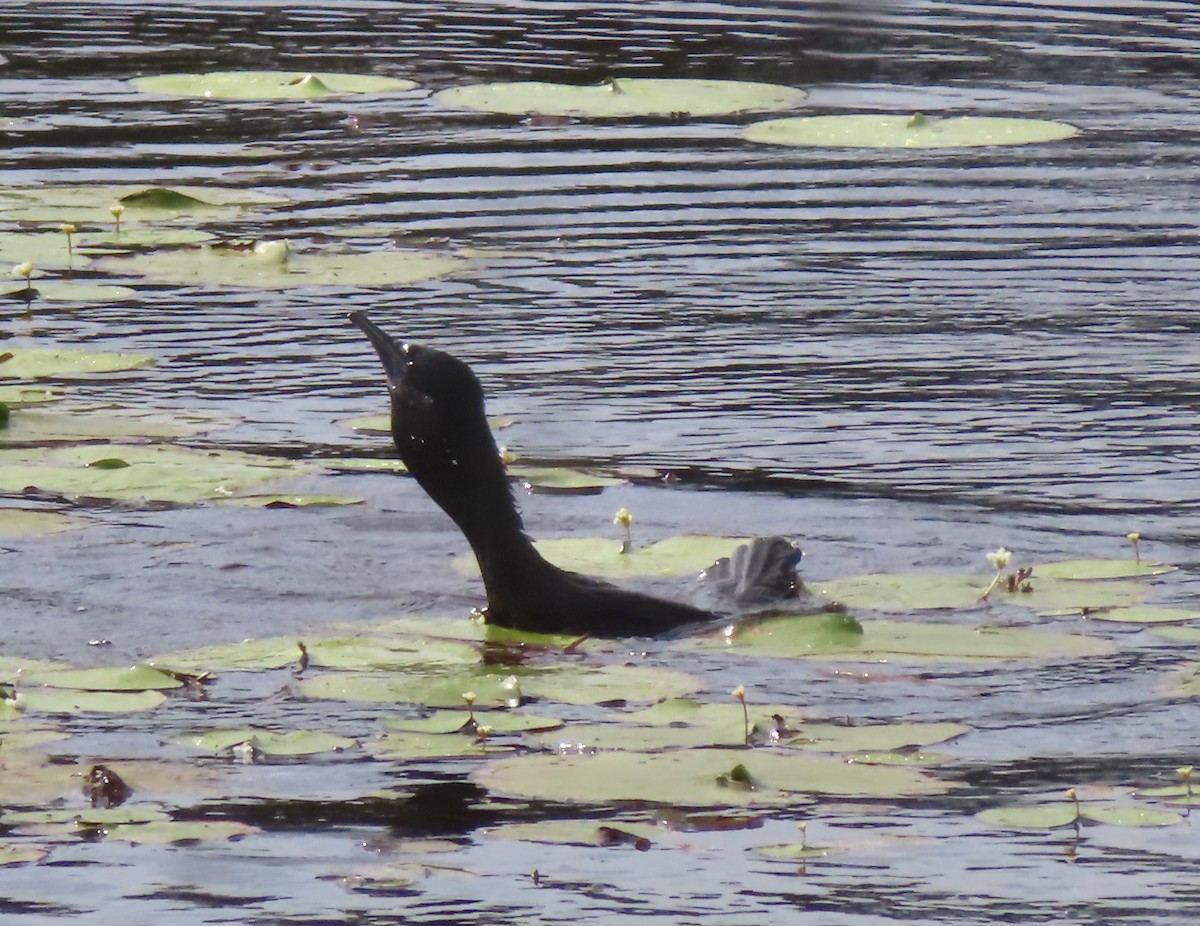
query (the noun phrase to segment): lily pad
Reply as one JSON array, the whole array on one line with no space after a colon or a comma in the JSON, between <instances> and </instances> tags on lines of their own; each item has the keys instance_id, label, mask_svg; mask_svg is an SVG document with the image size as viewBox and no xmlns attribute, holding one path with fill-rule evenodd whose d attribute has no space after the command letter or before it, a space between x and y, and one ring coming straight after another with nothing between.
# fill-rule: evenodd
<instances>
[{"instance_id":1,"label":"lily pad","mask_svg":"<svg viewBox=\"0 0 1200 926\"><path fill-rule=\"evenodd\" d=\"M276 71L219 71L194 74L166 74L134 79L130 82L141 92L168 96L242 100L297 99L317 99L331 96L353 94L386 94L410 90L418 86L414 81L370 75L319 72L315 73Z\"/></svg>"},{"instance_id":2,"label":"lily pad","mask_svg":"<svg viewBox=\"0 0 1200 926\"><path fill-rule=\"evenodd\" d=\"M76 250L69 251L66 235L59 231L21 231L17 232L0 232L0 266L6 274L9 268L2 265L13 265L29 261L38 271L49 268L64 269L68 268L79 269L91 263L90 258ZM23 289L26 285L23 279L13 278L10 283ZM33 286L40 289L40 284L35 275ZM76 235L72 237L73 244L78 240Z\"/></svg>"},{"instance_id":3,"label":"lily pad","mask_svg":"<svg viewBox=\"0 0 1200 926\"><path fill-rule=\"evenodd\" d=\"M255 495L233 496L216 500L218 504L242 507L287 508L350 506L362 504L364 500L359 497L327 494L317 495Z\"/></svg>"},{"instance_id":4,"label":"lily pad","mask_svg":"<svg viewBox=\"0 0 1200 926\"><path fill-rule=\"evenodd\" d=\"M1200 618L1200 610L1147 606L1089 610L1085 612L1077 611L1067 612L1092 620L1111 622L1145 624L1176 623ZM1200 639L1200 629L1198 629L1198 639Z\"/></svg>"},{"instance_id":5,"label":"lily pad","mask_svg":"<svg viewBox=\"0 0 1200 926\"><path fill-rule=\"evenodd\" d=\"M32 379L49 377L68 378L84 377L102 373L121 372L148 366L155 362L155 358L147 355L126 353L111 353L80 350L36 348L10 348L0 352L0 356L11 354L8 358L0 361L0 378L17 378Z\"/></svg>"},{"instance_id":6,"label":"lily pad","mask_svg":"<svg viewBox=\"0 0 1200 926\"><path fill-rule=\"evenodd\" d=\"M1132 559L1094 559L1062 561L1037 565L1034 569L1034 579L1045 577L1079 580L1114 579L1159 575L1175 571L1177 567L1148 560L1136 561Z\"/></svg>"},{"instance_id":7,"label":"lily pad","mask_svg":"<svg viewBox=\"0 0 1200 926\"><path fill-rule=\"evenodd\" d=\"M170 188L129 185L87 185L83 186L48 186L26 190L26 199L0 205L0 213L5 219L29 222L93 224L116 230L116 222L111 210L116 204L124 208L120 227L122 233L130 232L141 223L174 219L184 215L210 214L215 215L236 214L252 207L285 203L287 199L260 191L229 188L183 186ZM50 235L57 234L65 246L65 236L57 230Z\"/></svg>"},{"instance_id":8,"label":"lily pad","mask_svg":"<svg viewBox=\"0 0 1200 926\"><path fill-rule=\"evenodd\" d=\"M145 823L169 820L169 815L159 807L147 806L121 806L105 808L97 807L53 808L37 810L16 811L6 810L0 817L0 823L11 826L20 826L30 824L46 824L71 823L83 827L97 827L128 823Z\"/></svg>"},{"instance_id":9,"label":"lily pad","mask_svg":"<svg viewBox=\"0 0 1200 926\"><path fill-rule=\"evenodd\" d=\"M519 467L509 466L508 475L522 482L527 489L568 494L587 494L596 493L607 487L625 484L625 480L616 477L599 475L564 467Z\"/></svg>"},{"instance_id":10,"label":"lily pad","mask_svg":"<svg viewBox=\"0 0 1200 926\"><path fill-rule=\"evenodd\" d=\"M16 700L28 710L50 713L73 714L84 712L111 713L130 713L154 709L166 701L166 696L157 690L130 692L86 691L66 689L44 688L40 689L21 689Z\"/></svg>"},{"instance_id":11,"label":"lily pad","mask_svg":"<svg viewBox=\"0 0 1200 926\"><path fill-rule=\"evenodd\" d=\"M35 864L49 855L50 849L44 846L34 845L23 842L5 842L0 844L0 867L8 867L27 864Z\"/></svg>"},{"instance_id":12,"label":"lily pad","mask_svg":"<svg viewBox=\"0 0 1200 926\"><path fill-rule=\"evenodd\" d=\"M535 541L535 546L544 557L564 569L605 577L670 576L697 574L721 557L728 556L739 546L746 542L746 538L688 535L668 538L645 546L635 545L629 553L620 553L621 542L614 538L564 538ZM454 567L467 574L478 574L478 566L473 556L465 555L452 560Z\"/></svg>"},{"instance_id":13,"label":"lily pad","mask_svg":"<svg viewBox=\"0 0 1200 926\"><path fill-rule=\"evenodd\" d=\"M228 425L231 419L211 413L130 408L117 411L105 407L60 403L50 408L18 409L11 414L8 427L0 431L0 444L75 442L100 439L115 440L134 438L178 438L207 432Z\"/></svg>"},{"instance_id":14,"label":"lily pad","mask_svg":"<svg viewBox=\"0 0 1200 926\"><path fill-rule=\"evenodd\" d=\"M78 529L88 526L88 522L55 512L29 510L4 507L0 507L0 537L21 537L40 536Z\"/></svg>"},{"instance_id":15,"label":"lily pad","mask_svg":"<svg viewBox=\"0 0 1200 926\"><path fill-rule=\"evenodd\" d=\"M61 281L37 281L33 287L33 301L103 303L133 299L138 293L132 288L110 284ZM20 296L26 287L22 283L19 287L9 290L1 295Z\"/></svg>"},{"instance_id":16,"label":"lily pad","mask_svg":"<svg viewBox=\"0 0 1200 926\"><path fill-rule=\"evenodd\" d=\"M346 472L388 472L398 474L407 474L407 469L401 460L373 458L346 458L334 459L324 458L318 461L324 468Z\"/></svg>"},{"instance_id":17,"label":"lily pad","mask_svg":"<svg viewBox=\"0 0 1200 926\"><path fill-rule=\"evenodd\" d=\"M370 755L383 761L406 761L435 758L490 757L500 754L513 752L512 744L496 743L492 738L465 734L429 733L397 730L385 733L364 743L364 750Z\"/></svg>"},{"instance_id":18,"label":"lily pad","mask_svg":"<svg viewBox=\"0 0 1200 926\"><path fill-rule=\"evenodd\" d=\"M194 649L161 655L150 660L150 664L163 666L180 671L249 671L281 668L299 663L303 655L300 646L293 637L276 637L263 639L250 639L231 644L215 644Z\"/></svg>"},{"instance_id":19,"label":"lily pad","mask_svg":"<svg viewBox=\"0 0 1200 926\"><path fill-rule=\"evenodd\" d=\"M581 820L546 820L530 823L516 823L487 828L482 832L486 837L552 845L597 846L601 847L632 846L639 849L647 848L660 841L679 842L678 837L657 825L643 822Z\"/></svg>"},{"instance_id":20,"label":"lily pad","mask_svg":"<svg viewBox=\"0 0 1200 926\"><path fill-rule=\"evenodd\" d=\"M820 658L877 662L921 662L933 660L951 662L1016 659L1024 660L1078 658L1112 653L1116 648L1110 641L1083 636L1048 632L1031 629L883 620L864 621L862 637L848 637L842 645L830 642L814 653L810 634L802 627L798 633L793 629L794 619L783 617L750 624L732 637L723 634L680 641L679 648L747 650L758 654L788 658L816 656Z\"/></svg>"},{"instance_id":21,"label":"lily pad","mask_svg":"<svg viewBox=\"0 0 1200 926\"><path fill-rule=\"evenodd\" d=\"M1078 128L1065 123L1017 118L976 117L939 118L920 115L904 116L863 114L802 117L771 120L750 125L743 130L744 137L750 141L793 146L820 146L911 149L916 148L950 148L1041 143L1066 139L1078 134Z\"/></svg>"},{"instance_id":22,"label":"lily pad","mask_svg":"<svg viewBox=\"0 0 1200 926\"><path fill-rule=\"evenodd\" d=\"M314 286L373 287L415 283L446 275L470 266L468 261L416 251L393 250L350 253L335 251L291 252L285 241L266 241L250 247L210 246L157 251L107 258L100 263L103 269L113 273L137 275L178 284L280 289Z\"/></svg>"},{"instance_id":23,"label":"lily pad","mask_svg":"<svg viewBox=\"0 0 1200 926\"><path fill-rule=\"evenodd\" d=\"M976 818L993 825L1011 829L1048 829L1074 825L1077 817L1095 822L1121 826L1165 826L1182 822L1183 817L1173 812L1135 806L1093 804L1083 803L1077 808L1070 800L1035 805L993 808L978 813Z\"/></svg>"},{"instance_id":24,"label":"lily pad","mask_svg":"<svg viewBox=\"0 0 1200 926\"><path fill-rule=\"evenodd\" d=\"M96 692L133 692L170 690L183 687L183 682L173 676L153 667L143 664L125 668L94 668L30 673L33 681L55 688L65 688Z\"/></svg>"},{"instance_id":25,"label":"lily pad","mask_svg":"<svg viewBox=\"0 0 1200 926\"><path fill-rule=\"evenodd\" d=\"M63 400L64 395L61 390L48 388L17 385L0 385L0 402L8 406L12 409L42 405Z\"/></svg>"},{"instance_id":26,"label":"lily pad","mask_svg":"<svg viewBox=\"0 0 1200 926\"><path fill-rule=\"evenodd\" d=\"M292 731L280 732L259 728L248 727L212 730L204 733L182 735L170 738L172 743L191 747L214 753L224 753L243 743L251 743L256 751L269 756L304 756L343 751L357 745L354 739L317 731Z\"/></svg>"},{"instance_id":27,"label":"lily pad","mask_svg":"<svg viewBox=\"0 0 1200 926\"><path fill-rule=\"evenodd\" d=\"M617 701L648 702L695 693L701 687L698 679L688 674L669 670L644 667L612 666L593 668L572 666L570 671L535 670L507 667L496 669L487 667L451 674L364 675L348 673L333 673L302 679L296 688L303 697L389 703L400 702L435 707L462 707L464 692L475 692L475 704L483 708L515 706L530 698L544 699L570 704L585 705Z\"/></svg>"},{"instance_id":28,"label":"lily pad","mask_svg":"<svg viewBox=\"0 0 1200 926\"><path fill-rule=\"evenodd\" d=\"M786 753L756 749L697 749L664 753L602 752L590 755L533 755L491 761L475 774L476 781L498 794L524 799L595 803L619 801L650 801L685 806L726 806L790 804L803 803L797 792L883 798L942 793L954 787L914 769L882 766L849 765L838 759L793 752Z\"/></svg>"},{"instance_id":29,"label":"lily pad","mask_svg":"<svg viewBox=\"0 0 1200 926\"><path fill-rule=\"evenodd\" d=\"M215 240L217 236L212 233L192 228L180 228L152 225L135 225L106 232L84 232L80 234L78 248L88 253L98 252L105 255L142 249L199 244Z\"/></svg>"},{"instance_id":30,"label":"lily pad","mask_svg":"<svg viewBox=\"0 0 1200 926\"><path fill-rule=\"evenodd\" d=\"M176 821L172 820L140 824L123 824L106 828L104 836L107 841L122 841L142 845L158 845L187 844L203 842L221 842L239 839L260 832L255 826L235 821Z\"/></svg>"},{"instance_id":31,"label":"lily pad","mask_svg":"<svg viewBox=\"0 0 1200 926\"><path fill-rule=\"evenodd\" d=\"M1200 662L1186 663L1167 673L1158 686L1158 691L1168 697L1179 698L1187 698L1200 697ZM1166 628L1155 631L1159 635L1165 635Z\"/></svg>"},{"instance_id":32,"label":"lily pad","mask_svg":"<svg viewBox=\"0 0 1200 926\"><path fill-rule=\"evenodd\" d=\"M438 92L434 98L448 107L517 115L530 113L595 117L661 116L683 115L700 117L730 114L745 111L779 110L796 106L807 97L804 91L787 86L739 81L684 79L621 78L606 80L597 85L581 86L541 82L497 83L456 87Z\"/></svg>"},{"instance_id":33,"label":"lily pad","mask_svg":"<svg viewBox=\"0 0 1200 926\"><path fill-rule=\"evenodd\" d=\"M827 582L821 590L824 595L851 607L893 612L933 609L961 609L983 604L982 595L992 581L990 577L945 575L925 573L898 573L859 576ZM1031 581L1032 590L1011 592L1004 588L993 589L986 602L992 604L1009 604L1036 609L1118 607L1139 602L1148 592L1143 584L1131 581L1117 581L1101 583L1086 583L1054 578L1040 578L1036 573Z\"/></svg>"},{"instance_id":34,"label":"lily pad","mask_svg":"<svg viewBox=\"0 0 1200 926\"><path fill-rule=\"evenodd\" d=\"M1153 633L1157 636L1176 641L1193 644L1200 643L1200 627L1190 626L1161 626L1153 628Z\"/></svg>"},{"instance_id":35,"label":"lily pad","mask_svg":"<svg viewBox=\"0 0 1200 926\"><path fill-rule=\"evenodd\" d=\"M0 491L14 493L32 487L55 495L91 497L136 502L141 501L192 504L209 499L227 497L234 492L287 476L308 472L311 468L297 462L230 451L202 451L167 445L86 445L29 449L0 449ZM91 464L101 461L123 461L125 466Z\"/></svg>"},{"instance_id":36,"label":"lily pad","mask_svg":"<svg viewBox=\"0 0 1200 926\"><path fill-rule=\"evenodd\" d=\"M396 637L367 637L323 638L303 642L309 666L345 669L382 669L394 670L443 666L473 666L479 663L478 647L465 642L400 636ZM214 645L157 657L155 663L182 670L204 671L277 669L298 664L302 658L301 643L290 637L276 637L223 645Z\"/></svg>"},{"instance_id":37,"label":"lily pad","mask_svg":"<svg viewBox=\"0 0 1200 926\"><path fill-rule=\"evenodd\" d=\"M487 727L496 733L514 733L552 730L563 726L563 721L558 718L534 715L513 711L483 711L474 713L475 724ZM383 723L387 729L430 734L447 734L461 732L470 722L472 714L466 711L440 710L422 717L406 718L386 718Z\"/></svg>"}]
</instances>

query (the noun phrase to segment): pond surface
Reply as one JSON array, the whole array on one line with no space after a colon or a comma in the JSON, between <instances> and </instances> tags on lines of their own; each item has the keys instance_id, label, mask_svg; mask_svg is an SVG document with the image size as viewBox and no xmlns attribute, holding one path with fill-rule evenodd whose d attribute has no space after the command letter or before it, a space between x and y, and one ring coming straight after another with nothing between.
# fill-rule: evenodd
<instances>
[{"instance_id":1,"label":"pond surface","mask_svg":"<svg viewBox=\"0 0 1200 926\"><path fill-rule=\"evenodd\" d=\"M619 486L591 496L521 495L534 536L613 535L612 512L626 506L645 540L677 533L786 534L802 541L809 587L852 574L920 569L987 577L986 551L1007 546L1019 563L1131 555L1126 533L1141 533L1141 554L1181 567L1153 582L1153 604L1189 607L1200 575L1200 351L1196 337L1200 13L1189 3L914 3L331 3L297 9L268 4L6 3L0 11L0 192L55 185L231 186L285 197L284 205L193 223L220 237L483 253L465 272L410 286L266 290L174 285L80 271L136 288L117 302L6 302L3 348L55 345L153 354L155 366L69 384L87 401L221 412L239 423L183 442L302 460L392 454L386 435L354 433L336 421L386 410L377 358L344 316L359 308L396 335L458 354L481 375L492 412L515 421L500 437L523 461L648 466L679 481ZM810 718L849 723L957 721L971 731L937 747L933 776L958 787L938 796L829 799L766 811L759 829L689 833L682 846L585 848L493 839L498 823L577 817L634 819L645 809L607 801L572 805L463 791L476 760L373 761L356 748L310 761L200 761L218 785L185 785L168 805L180 819L238 820L260 828L241 840L159 848L102 839L54 843L41 863L0 867L0 911L12 922L299 923L552 923L640 917L663 923L1185 923L1200 912L1193 824L1016 832L981 823L976 811L1077 789L1163 785L1196 759L1197 707L1159 685L1197 646L1124 625L982 605L932 619L1077 632L1114 645L1101 657L965 664L869 664L682 650L667 641L598 649L596 659L693 672L709 702L744 684L751 703L796 705ZM448 564L466 543L412 481L384 474L319 474L295 482L296 490L361 496L362 506L280 509L51 504L92 521L86 530L43 538L2 538L0 655L117 666L189 646L276 635L314 639L333 626L432 614L465 618L483 590ZM750 144L739 131L762 115L551 122L446 110L430 94L445 87L498 80L596 81L611 75L759 80L808 89L800 115L868 112L1021 116L1071 122L1081 134L1055 144L936 151L794 148ZM71 765L155 757L178 731L232 723L331 730L364 742L396 706L303 699L286 672L221 675L203 700L173 697L153 712L35 717L72 735L41 750ZM127 80L161 72L263 68L365 72L417 81L410 93L297 102L181 100L138 94ZM801 863L761 859L750 848L797 840L795 821L807 821L810 841L846 851ZM368 866L405 862L420 874L371 887ZM433 835L448 852L406 851L405 839ZM643 583L670 596L693 594L685 579ZM26 807L0 784L0 805Z\"/></svg>"}]
</instances>

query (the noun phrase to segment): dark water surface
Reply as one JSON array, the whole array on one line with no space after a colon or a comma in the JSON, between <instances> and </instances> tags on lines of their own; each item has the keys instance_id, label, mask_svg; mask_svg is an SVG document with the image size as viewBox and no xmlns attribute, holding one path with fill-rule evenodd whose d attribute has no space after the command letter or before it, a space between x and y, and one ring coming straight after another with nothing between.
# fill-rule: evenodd
<instances>
[{"instance_id":1,"label":"dark water surface","mask_svg":"<svg viewBox=\"0 0 1200 926\"><path fill-rule=\"evenodd\" d=\"M284 208L205 225L223 236L310 239L384 228L407 243L502 250L503 261L415 287L267 292L148 286L130 303L6 310L0 330L16 344L51 342L155 354L157 366L80 387L107 400L226 411L245 420L211 442L290 457L384 451L384 438L349 435L334 419L384 411L378 362L344 313L365 308L390 331L458 353L479 371L495 411L518 421L504 438L526 458L648 464L681 474L680 488L621 487L597 497L524 499L527 522L537 535L596 533L626 504L648 536L675 532L786 533L804 539L807 579L916 567L981 571L984 551L1004 544L1028 559L1126 555L1125 532L1139 530L1153 555L1182 566L1159 590L1162 604L1193 601L1200 569L1199 320L1196 316L1200 12L1192 3L911 3L327 3L290 9L273 4L3 3L0 16L0 189L63 183L226 184L287 196ZM1197 709L1155 695L1158 675L1194 653L1144 632L1091 630L1117 639L1118 655L1082 664L984 668L914 682L900 671L871 680L780 660L692 660L653 646L650 660L703 673L714 699L743 681L774 697L804 695L822 718L963 720L975 730L948 749L970 790L897 808L842 808L835 826L894 837L803 869L755 859L743 848L795 838L791 817L745 833L698 834L691 852L564 849L487 841L458 826L457 876L432 876L390 897L350 892L317 877L358 865L386 827L376 821L286 826L234 844L163 850L83 842L35 867L0 868L0 910L5 922L304 923L656 921L666 923L1189 923L1200 912L1195 829L1098 829L1073 856L1070 838L991 831L969 814L992 803L1080 784L1143 784L1195 759ZM97 526L68 538L7 543L0 564L4 653L118 663L176 647L414 612L465 613L480 589L444 565L465 544L410 480L342 475L310 487L366 496L366 507L296 511L93 511ZM764 147L740 138L752 115L706 120L631 119L538 126L518 118L446 111L429 93L455 84L514 79L593 81L609 75L771 80L811 91L800 111L1007 115L1070 121L1080 136L1050 145L938 152ZM395 96L292 103L170 100L136 94L126 79L169 71L266 68L371 72L418 81L422 89ZM347 759L333 767L254 766L237 772L235 794L341 798L407 779L408 770ZM162 726L196 724L186 704L125 724L130 751L152 753ZM278 716L320 727L327 704L298 704ZM338 718L350 735L370 735L379 709ZM269 693L233 693L246 713ZM411 777L456 777L426 765Z\"/></svg>"}]
</instances>

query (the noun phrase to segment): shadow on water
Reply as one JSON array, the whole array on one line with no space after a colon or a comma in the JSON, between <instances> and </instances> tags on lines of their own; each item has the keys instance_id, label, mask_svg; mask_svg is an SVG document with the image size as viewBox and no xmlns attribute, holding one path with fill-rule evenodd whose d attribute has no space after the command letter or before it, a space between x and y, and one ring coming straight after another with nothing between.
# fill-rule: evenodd
<instances>
[{"instance_id":1,"label":"shadow on water","mask_svg":"<svg viewBox=\"0 0 1200 926\"><path fill-rule=\"evenodd\" d=\"M319 7L8 3L0 7L0 189L60 184L231 185L285 196L281 207L196 223L222 238L373 241L443 253L467 247L504 255L467 272L409 287L260 291L137 282L136 297L109 303L4 303L0 326L6 344L48 343L153 353L156 366L71 385L87 400L228 411L240 423L185 443L303 460L392 454L384 436L349 432L336 420L384 411L385 395L373 357L344 315L369 309L385 328L463 356L481 374L493 412L516 420L501 438L528 463L638 464L671 474L583 496L523 496L525 520L538 537L606 533L617 507L629 507L648 538L688 532L801 536L809 585L856 573L926 570L982 573L983 551L1006 545L1028 561L1128 554L1125 533L1139 530L1155 556L1183 567L1158 585L1160 602L1187 607L1197 582L1200 354L1196 349L1195 105L1200 16L1187 4L895 3L325 4ZM963 722L971 731L937 747L936 775L956 790L904 799L829 798L765 812L760 828L656 836L651 851L500 839L491 830L511 823L588 819L629 826L650 809L625 802L564 803L510 799L475 782L474 760L379 761L356 748L318 760L199 761L220 783L164 803L174 820L249 823L260 831L237 841L139 847L108 837L56 843L41 862L0 865L0 912L22 924L117 917L172 923L553 923L640 916L664 922L1176 923L1197 914L1191 825L1020 832L987 827L974 813L1001 804L1056 798L1068 786L1111 792L1163 784L1194 759L1195 705L1158 687L1196 646L1131 626L974 608L954 620L1080 630L1113 645L1097 658L957 665L855 664L729 652L685 653L657 643L623 655L628 662L695 673L709 702L743 683L760 704L782 701L837 724ZM470 611L482 587L448 565L465 544L410 480L353 474L311 476L298 490L361 495L365 506L303 509L78 507L89 529L49 538L3 538L3 655L120 665L176 649L252 637L317 638L334 623ZM446 111L429 94L452 85L501 80L596 81L612 75L763 80L806 88L805 114L869 112L1024 116L1070 122L1082 132L1061 144L935 152L759 146L738 134L759 116L534 123L522 118ZM306 700L288 672L216 681L209 697L120 716L27 714L72 735L39 748L63 768L160 757L170 736L214 723L326 728L365 743L398 706ZM125 81L142 74L263 67L376 73L416 80L420 89L394 96L232 104L139 95ZM780 862L752 850L797 840L796 822L841 854ZM0 852L37 839L1 821ZM641 580L660 594L691 595L685 581ZM591 707L565 710L571 724L604 718ZM40 805L0 791L4 810ZM22 229L0 203L0 234Z\"/></svg>"}]
</instances>

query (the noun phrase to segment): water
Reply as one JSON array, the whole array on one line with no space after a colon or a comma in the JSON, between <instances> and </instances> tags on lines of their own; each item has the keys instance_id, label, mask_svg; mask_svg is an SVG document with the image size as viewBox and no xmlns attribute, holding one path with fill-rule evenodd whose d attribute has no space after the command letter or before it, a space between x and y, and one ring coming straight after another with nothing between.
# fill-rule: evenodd
<instances>
[{"instance_id":1,"label":"water","mask_svg":"<svg viewBox=\"0 0 1200 926\"><path fill-rule=\"evenodd\" d=\"M1200 455L1192 436L1200 398L1194 156L1200 16L1190 3L1129 3L505 4L331 3L299 10L268 4L5 4L0 10L0 116L33 124L4 134L0 178L4 188L56 183L234 184L287 196L283 209L205 225L224 236L312 238L371 226L404 239L504 251L504 259L452 278L391 290L261 292L144 286L134 303L7 312L1 329L16 338L155 353L158 366L79 386L89 397L228 411L244 421L212 442L290 456L384 451L380 437L351 436L333 420L382 410L385 397L375 358L344 313L365 308L387 329L459 354L482 375L492 411L517 420L503 438L526 458L650 464L681 475L676 490L628 486L590 498L530 497L522 505L534 534L596 533L625 504L649 537L685 530L791 534L804 539L806 579L918 567L971 572L1001 543L1029 559L1126 554L1125 532L1139 530L1151 554L1184 567L1160 586L1163 601L1187 605L1196 587ZM795 838L788 814L746 833L699 834L690 853L562 849L488 841L471 816L444 871L389 897L349 892L319 877L362 863L387 826L379 820L281 828L235 844L164 850L84 842L35 867L0 869L6 916L23 921L153 916L156 922L545 922L641 915L666 923L947 921L1188 922L1196 915L1193 830L1096 829L1079 848L1068 837L998 833L969 816L981 806L1077 784L1142 784L1194 759L1195 706L1155 695L1157 677L1192 651L1138 632L1091 630L1117 639L1119 655L1085 664L973 669L916 680L901 667L862 677L763 658L700 661L711 698L752 677L766 697L804 695L817 717L966 720L975 730L950 750L971 789L890 809L827 807L813 825L879 840L806 870L754 859L743 848ZM98 526L67 538L4 544L5 652L110 664L180 646L419 612L464 613L481 590L444 565L464 544L411 481L344 475L309 487L366 496L368 506L337 511L90 511ZM531 125L520 119L443 111L427 92L462 83L509 79L596 80L611 74L769 80L809 89L803 113L876 111L1028 116L1077 124L1078 138L1050 145L937 153L778 148L745 143L737 130L757 117ZM370 71L416 80L424 89L386 99L230 104L139 96L123 81L139 74L246 67ZM275 765L236 771L230 794L339 797L429 773L348 760L283 777ZM164 715L99 725L133 754L152 750L157 729L200 723L201 707L181 705ZM306 721L369 736L378 711L293 705ZM281 711L263 692L230 711ZM677 667L680 656L656 645L651 660Z\"/></svg>"}]
</instances>

